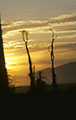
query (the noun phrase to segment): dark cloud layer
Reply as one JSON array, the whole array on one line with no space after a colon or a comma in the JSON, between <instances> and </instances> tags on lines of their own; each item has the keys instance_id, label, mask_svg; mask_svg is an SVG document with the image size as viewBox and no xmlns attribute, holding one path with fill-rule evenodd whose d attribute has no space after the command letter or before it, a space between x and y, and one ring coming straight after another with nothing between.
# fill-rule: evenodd
<instances>
[{"instance_id":1,"label":"dark cloud layer","mask_svg":"<svg viewBox=\"0 0 76 120\"><path fill-rule=\"evenodd\" d=\"M76 13L72 13L74 14L70 14L66 15L67 14L59 16L54 18L52 18L49 20L38 20L24 21L16 21L9 23L7 23L3 24L3 28L4 26L3 31L4 33L8 33L6 32L16 30L22 29L26 29L31 28L29 29L36 28L46 27L49 26L50 28L50 25L64 23L66 22L68 26L69 22L75 23L73 22L76 22ZM19 23L20 22L22 23Z\"/></svg>"}]
</instances>

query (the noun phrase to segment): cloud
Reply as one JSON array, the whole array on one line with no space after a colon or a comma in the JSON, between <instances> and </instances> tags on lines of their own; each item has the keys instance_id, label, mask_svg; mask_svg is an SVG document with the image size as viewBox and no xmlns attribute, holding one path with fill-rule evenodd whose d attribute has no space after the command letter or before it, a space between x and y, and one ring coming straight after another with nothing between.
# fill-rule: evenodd
<instances>
[{"instance_id":1,"label":"cloud","mask_svg":"<svg viewBox=\"0 0 76 120\"><path fill-rule=\"evenodd\" d=\"M55 49L72 49L72 50L76 49L76 41L74 42L57 42L55 45Z\"/></svg>"},{"instance_id":2,"label":"cloud","mask_svg":"<svg viewBox=\"0 0 76 120\"><path fill-rule=\"evenodd\" d=\"M22 21L18 21L4 22L2 23L3 27L3 33L4 43L4 47L6 51L6 53L15 53L15 56L20 56L25 55L26 51L25 45L24 44L22 40L22 36L20 32L20 31L25 30L27 30L29 33L29 42L28 44L30 52L36 52L41 51L48 50L48 46L50 42L51 38L51 33L49 29L51 27L54 31L56 35L58 35L57 39L55 43L56 46L54 47L57 49L69 49L69 48L73 50L74 48L75 50L75 45L74 41L76 41L76 13L71 13L73 14L68 14L62 15L55 17L52 18L47 20L36 20ZM70 41L74 42L73 43L72 45ZM58 42L61 42L61 44L58 44ZM67 43L68 40L68 45ZM66 44L63 43L65 42Z\"/></svg>"},{"instance_id":3,"label":"cloud","mask_svg":"<svg viewBox=\"0 0 76 120\"><path fill-rule=\"evenodd\" d=\"M2 24L3 26L3 33L5 38L14 36L15 34L19 34L19 30L20 31L24 29L28 30L30 33L43 33L48 32L49 34L49 27L55 27L53 26L57 27L58 25L58 27L62 26L60 27L64 26L75 25L76 27L76 13L71 13L73 14L68 14L62 15L55 17L52 18L47 20L36 20L22 21L18 21L6 22ZM76 28L75 26L74 28ZM70 27L69 29L71 29ZM68 32L68 29L67 30Z\"/></svg>"},{"instance_id":4,"label":"cloud","mask_svg":"<svg viewBox=\"0 0 76 120\"><path fill-rule=\"evenodd\" d=\"M17 63L13 64L10 64L10 66L18 66L27 65L27 63Z\"/></svg>"},{"instance_id":5,"label":"cloud","mask_svg":"<svg viewBox=\"0 0 76 120\"><path fill-rule=\"evenodd\" d=\"M15 47L15 48L19 46L19 47L23 47L23 41L22 43L16 40L15 41L11 41L7 42L4 43L5 48Z\"/></svg>"},{"instance_id":6,"label":"cloud","mask_svg":"<svg viewBox=\"0 0 76 120\"><path fill-rule=\"evenodd\" d=\"M74 22L75 21L76 23L76 13L71 13L73 14L69 14L61 15L56 17L50 18L54 21L51 22L55 23L53 22L59 23L63 22L61 23L66 22Z\"/></svg>"},{"instance_id":7,"label":"cloud","mask_svg":"<svg viewBox=\"0 0 76 120\"><path fill-rule=\"evenodd\" d=\"M10 31L16 31L14 30L18 31L16 30L27 29L31 29L36 28L43 27L48 25L48 21L39 21L35 20L37 21L32 20L30 21L19 21L11 22L11 24L7 25L6 24L4 28L3 26L3 32L6 33Z\"/></svg>"}]
</instances>

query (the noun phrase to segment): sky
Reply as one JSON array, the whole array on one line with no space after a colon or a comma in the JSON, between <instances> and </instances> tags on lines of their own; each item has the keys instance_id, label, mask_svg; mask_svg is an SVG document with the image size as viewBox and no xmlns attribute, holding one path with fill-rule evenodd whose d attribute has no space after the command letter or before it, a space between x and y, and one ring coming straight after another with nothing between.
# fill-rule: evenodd
<instances>
[{"instance_id":1,"label":"sky","mask_svg":"<svg viewBox=\"0 0 76 120\"><path fill-rule=\"evenodd\" d=\"M28 59L26 51L24 41L23 43L22 35L20 31L25 30L29 31L28 32L29 38L28 45L30 52L31 57L33 65L35 65L36 71L47 68L51 67L50 54L49 50L48 52L48 47L50 44L52 35L50 30L48 29L51 28L52 28L56 36L57 36L55 41L54 44L55 64L55 66L59 66L66 63L76 61L75 50L76 52L76 1L74 0L11 0L3 1L5 0L0 0L0 10L2 18L2 25L3 35L4 49L6 62L6 66L8 70L8 74L11 76L12 80L13 81L9 83L16 86L18 86L29 85L30 83L29 77L27 77L27 76L29 72L29 68Z\"/></svg>"}]
</instances>

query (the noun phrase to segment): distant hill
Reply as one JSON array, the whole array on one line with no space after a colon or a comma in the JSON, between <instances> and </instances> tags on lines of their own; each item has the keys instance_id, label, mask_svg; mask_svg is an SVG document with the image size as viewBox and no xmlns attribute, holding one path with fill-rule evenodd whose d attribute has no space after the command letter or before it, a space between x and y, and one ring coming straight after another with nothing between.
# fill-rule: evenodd
<instances>
[{"instance_id":1,"label":"distant hill","mask_svg":"<svg viewBox=\"0 0 76 120\"><path fill-rule=\"evenodd\" d=\"M57 81L57 83L76 83L76 62L71 63L65 64L61 66L55 68L56 77ZM47 69L42 70L42 76L44 81L49 84L52 82L52 77L51 68L47 68Z\"/></svg>"},{"instance_id":2,"label":"distant hill","mask_svg":"<svg viewBox=\"0 0 76 120\"><path fill-rule=\"evenodd\" d=\"M76 83L76 62L71 63L65 64L55 68L56 77L57 83L65 84ZM42 77L43 79L42 80L46 82L48 85L51 84L52 80L52 77L51 68L47 68L41 71L42 73ZM21 86L23 87L19 86L21 87L16 87L15 90L16 93L20 93L24 92L25 93L29 90L29 86ZM38 76L38 72L37 71L36 76Z\"/></svg>"}]
</instances>

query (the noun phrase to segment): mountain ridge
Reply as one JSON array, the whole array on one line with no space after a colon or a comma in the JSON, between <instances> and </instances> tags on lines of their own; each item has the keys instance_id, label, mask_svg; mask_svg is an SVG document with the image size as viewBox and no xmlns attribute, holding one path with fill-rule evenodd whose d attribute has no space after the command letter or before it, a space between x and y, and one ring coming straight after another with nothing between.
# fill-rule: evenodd
<instances>
[{"instance_id":1,"label":"mountain ridge","mask_svg":"<svg viewBox=\"0 0 76 120\"><path fill-rule=\"evenodd\" d=\"M56 67L55 70L56 75L57 83L76 83L76 62L72 62ZM49 84L52 82L52 73L51 68L47 68L42 70L41 69L42 75L43 76L46 78L47 76L47 81L45 80L43 80ZM50 78L50 79L49 80L49 78Z\"/></svg>"}]
</instances>

